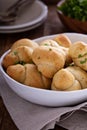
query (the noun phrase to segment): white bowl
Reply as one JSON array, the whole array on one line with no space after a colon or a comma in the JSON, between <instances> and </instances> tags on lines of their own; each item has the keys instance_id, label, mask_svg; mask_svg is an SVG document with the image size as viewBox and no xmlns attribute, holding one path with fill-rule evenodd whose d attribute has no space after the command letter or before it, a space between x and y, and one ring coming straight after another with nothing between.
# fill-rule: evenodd
<instances>
[{"instance_id":1,"label":"white bowl","mask_svg":"<svg viewBox=\"0 0 87 130\"><path fill-rule=\"evenodd\" d=\"M0 70L2 75L8 84L11 89L17 94L21 97L28 101L32 102L33 103L46 106L53 107L68 106L77 104L82 102L86 100L87 100L87 89L80 90L74 91L61 91L45 90L41 89L28 86L22 84L16 81L7 75L2 66L2 63L3 59L5 56L9 51L9 50L3 54L0 60ZM79 41L79 40L82 41L86 42L87 40L87 36L82 34L72 33L65 33L71 40L72 42ZM52 36L48 36L36 39L35 41L39 43L42 40L52 38L57 35L50 35Z\"/></svg>"}]
</instances>

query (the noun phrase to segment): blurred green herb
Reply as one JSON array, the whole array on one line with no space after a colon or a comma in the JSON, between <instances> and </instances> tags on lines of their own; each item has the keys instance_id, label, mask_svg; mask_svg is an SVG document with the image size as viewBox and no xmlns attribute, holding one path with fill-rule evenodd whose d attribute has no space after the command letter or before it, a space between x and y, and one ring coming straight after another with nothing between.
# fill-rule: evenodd
<instances>
[{"instance_id":1,"label":"blurred green herb","mask_svg":"<svg viewBox=\"0 0 87 130\"><path fill-rule=\"evenodd\" d=\"M81 58L87 55L87 52L83 54L79 54L78 57L79 58Z\"/></svg>"},{"instance_id":2,"label":"blurred green herb","mask_svg":"<svg viewBox=\"0 0 87 130\"><path fill-rule=\"evenodd\" d=\"M45 46L48 46L48 43L44 43Z\"/></svg>"},{"instance_id":3,"label":"blurred green herb","mask_svg":"<svg viewBox=\"0 0 87 130\"><path fill-rule=\"evenodd\" d=\"M80 64L83 64L87 62L87 58L83 59L85 60L80 61Z\"/></svg>"},{"instance_id":4,"label":"blurred green herb","mask_svg":"<svg viewBox=\"0 0 87 130\"><path fill-rule=\"evenodd\" d=\"M65 0L62 5L58 6L57 9L63 12L63 14L72 18L82 21L86 21L87 19L87 0Z\"/></svg>"},{"instance_id":5,"label":"blurred green herb","mask_svg":"<svg viewBox=\"0 0 87 130\"><path fill-rule=\"evenodd\" d=\"M24 65L26 64L25 61L17 61L19 62L15 62L15 64L19 64Z\"/></svg>"},{"instance_id":6,"label":"blurred green herb","mask_svg":"<svg viewBox=\"0 0 87 130\"><path fill-rule=\"evenodd\" d=\"M19 53L16 51L13 52L15 56L16 55Z\"/></svg>"}]
</instances>

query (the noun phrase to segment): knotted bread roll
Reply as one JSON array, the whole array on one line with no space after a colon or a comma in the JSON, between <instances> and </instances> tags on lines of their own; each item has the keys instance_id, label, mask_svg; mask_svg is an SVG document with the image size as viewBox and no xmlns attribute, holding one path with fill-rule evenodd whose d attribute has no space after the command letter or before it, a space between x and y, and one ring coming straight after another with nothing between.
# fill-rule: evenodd
<instances>
[{"instance_id":1,"label":"knotted bread roll","mask_svg":"<svg viewBox=\"0 0 87 130\"><path fill-rule=\"evenodd\" d=\"M18 47L22 46L26 46L31 48L34 49L39 46L37 43L32 40L27 38L23 38L23 39L18 40L14 42L11 48L11 50L13 50Z\"/></svg>"},{"instance_id":2,"label":"knotted bread roll","mask_svg":"<svg viewBox=\"0 0 87 130\"><path fill-rule=\"evenodd\" d=\"M80 84L75 78L72 73L71 73L66 69L62 69L60 70L54 75L53 80L51 85L51 89L54 90L66 91L77 90L81 89L81 85Z\"/></svg>"},{"instance_id":3,"label":"knotted bread roll","mask_svg":"<svg viewBox=\"0 0 87 130\"><path fill-rule=\"evenodd\" d=\"M4 58L3 60L3 64L4 68L7 68L8 66L20 63L23 64L28 63L32 61L31 57L33 50L32 48L25 46L21 46L14 49L14 50L9 52Z\"/></svg>"},{"instance_id":4,"label":"knotted bread roll","mask_svg":"<svg viewBox=\"0 0 87 130\"><path fill-rule=\"evenodd\" d=\"M79 41L74 43L73 43L69 49L69 53L74 63L78 66L87 71L87 44L81 41Z\"/></svg>"},{"instance_id":5,"label":"knotted bread roll","mask_svg":"<svg viewBox=\"0 0 87 130\"><path fill-rule=\"evenodd\" d=\"M6 55L3 61L3 65L5 69L6 68L11 65L12 65L19 63L23 63L21 64L26 63L28 63L32 61L31 59L31 55L34 49L39 46L37 43L32 40L31 40L27 38L23 38L25 39L16 40L18 41L14 42L9 53Z\"/></svg>"},{"instance_id":6,"label":"knotted bread roll","mask_svg":"<svg viewBox=\"0 0 87 130\"><path fill-rule=\"evenodd\" d=\"M12 65L7 68L7 74L15 80L23 84L33 87L45 89L50 89L51 84L51 80L48 78L47 78L40 73L37 69L36 65L32 64L26 64L24 65L18 64L16 65Z\"/></svg>"},{"instance_id":7,"label":"knotted bread roll","mask_svg":"<svg viewBox=\"0 0 87 130\"><path fill-rule=\"evenodd\" d=\"M41 41L39 45L42 46L50 46L55 47L59 47L58 43L55 41L51 39L46 39L48 40L43 40L42 43Z\"/></svg>"},{"instance_id":8,"label":"knotted bread roll","mask_svg":"<svg viewBox=\"0 0 87 130\"><path fill-rule=\"evenodd\" d=\"M82 69L80 67L74 66L70 66L66 68L64 68L62 69L57 72L54 76L52 82L51 89L56 90L69 91L74 90L78 90L82 89L87 88L87 72L86 72Z\"/></svg>"},{"instance_id":9,"label":"knotted bread roll","mask_svg":"<svg viewBox=\"0 0 87 130\"><path fill-rule=\"evenodd\" d=\"M72 43L70 39L64 34L60 34L53 38L53 40L54 40L61 46L68 48L72 45Z\"/></svg>"},{"instance_id":10,"label":"knotted bread roll","mask_svg":"<svg viewBox=\"0 0 87 130\"><path fill-rule=\"evenodd\" d=\"M73 74L76 80L77 79L81 85L82 90L83 89L87 88L87 72L80 68L81 67L75 66L71 66L67 67L67 70Z\"/></svg>"},{"instance_id":11,"label":"knotted bread roll","mask_svg":"<svg viewBox=\"0 0 87 130\"><path fill-rule=\"evenodd\" d=\"M67 48L63 46L61 46L55 41L51 39L46 39L48 40L43 40L42 43L41 41L39 45L42 46L48 46L53 47L54 50L59 51L61 50L63 54L64 52L65 57L66 61L65 59L65 66L69 65L72 61L72 60L69 54L69 48L67 46Z\"/></svg>"},{"instance_id":12,"label":"knotted bread roll","mask_svg":"<svg viewBox=\"0 0 87 130\"><path fill-rule=\"evenodd\" d=\"M38 69L42 74L48 78L52 78L55 73L59 70L64 67L66 57L65 59L65 53L60 49L56 49L55 47L47 46L39 46L41 47L37 47L36 50L35 48L32 54L32 59L34 63L35 63L38 68Z\"/></svg>"}]
</instances>

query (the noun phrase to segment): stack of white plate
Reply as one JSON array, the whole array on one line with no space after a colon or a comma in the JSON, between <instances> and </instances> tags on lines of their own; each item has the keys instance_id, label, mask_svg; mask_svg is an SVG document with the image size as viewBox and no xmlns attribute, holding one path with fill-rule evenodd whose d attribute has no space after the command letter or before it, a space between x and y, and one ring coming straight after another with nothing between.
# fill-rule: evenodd
<instances>
[{"instance_id":1,"label":"stack of white plate","mask_svg":"<svg viewBox=\"0 0 87 130\"><path fill-rule=\"evenodd\" d=\"M18 15L18 17L14 23L10 25L0 25L0 33L14 33L21 32L33 29L39 26L46 20L48 12L48 9L46 5L40 1L36 0L32 5L33 6L27 6L21 14L19 17Z\"/></svg>"}]
</instances>

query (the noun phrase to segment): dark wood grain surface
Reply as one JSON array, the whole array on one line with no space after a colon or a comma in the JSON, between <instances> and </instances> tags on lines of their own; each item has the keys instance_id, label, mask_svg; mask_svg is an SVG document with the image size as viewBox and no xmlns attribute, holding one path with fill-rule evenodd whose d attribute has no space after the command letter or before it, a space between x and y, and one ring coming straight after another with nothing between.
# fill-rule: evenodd
<instances>
[{"instance_id":1,"label":"dark wood grain surface","mask_svg":"<svg viewBox=\"0 0 87 130\"><path fill-rule=\"evenodd\" d=\"M48 35L57 34L71 31L69 30L65 27L62 24L57 15L56 10L56 4L47 4L48 8L48 16L45 22L40 26L32 30L24 32L12 34L1 34L0 32L0 56L7 50L8 50L15 41L22 38L28 38L33 39ZM10 116L5 106L1 97L0 98L0 130L18 130L18 129L15 125ZM67 130L61 127L56 125L54 129L55 130Z\"/></svg>"}]
</instances>

